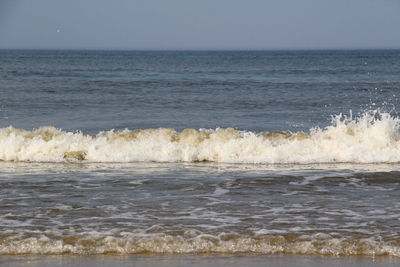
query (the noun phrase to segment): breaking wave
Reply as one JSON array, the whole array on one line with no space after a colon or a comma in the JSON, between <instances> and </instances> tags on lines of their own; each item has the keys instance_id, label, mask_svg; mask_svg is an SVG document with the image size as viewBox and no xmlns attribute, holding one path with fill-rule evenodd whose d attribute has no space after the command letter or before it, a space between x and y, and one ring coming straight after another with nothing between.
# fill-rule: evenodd
<instances>
[{"instance_id":1,"label":"breaking wave","mask_svg":"<svg viewBox=\"0 0 400 267\"><path fill-rule=\"evenodd\" d=\"M240 131L232 128L202 129L186 129L180 132L168 128L135 130L112 130L90 135L79 132L68 132L52 127L41 127L32 131L10 127L0 129L0 161L54 162L195 162L202 161L232 163L328 163L336 162L351 163L391 163L400 162L400 119L388 113L368 112L358 117L346 116L341 114L333 117L331 125L325 128L311 128L309 133L299 132L292 133L284 132L260 132Z\"/></svg>"},{"instance_id":2,"label":"breaking wave","mask_svg":"<svg viewBox=\"0 0 400 267\"><path fill-rule=\"evenodd\" d=\"M114 235L101 234L96 232L83 235L50 238L46 236L25 238L21 237L7 238L0 239L0 255L43 254L79 254L84 255L107 254L133 254L150 253L154 254L217 253L226 253L231 254L238 253L281 254L318 255L353 256L400 256L400 246L398 241L386 242L369 238L364 239L336 238L328 234L318 233L311 235L301 235L297 236L289 235L271 235L245 236L224 233L216 236L207 234L198 234L193 237L187 237L197 231L193 231L185 236L173 236L165 234L156 234L144 236L136 236L131 233L124 232Z\"/></svg>"}]
</instances>

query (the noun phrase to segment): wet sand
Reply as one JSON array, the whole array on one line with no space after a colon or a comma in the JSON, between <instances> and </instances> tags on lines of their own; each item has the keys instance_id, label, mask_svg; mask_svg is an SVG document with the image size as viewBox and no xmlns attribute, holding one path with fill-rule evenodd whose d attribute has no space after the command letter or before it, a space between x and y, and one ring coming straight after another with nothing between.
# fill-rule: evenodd
<instances>
[{"instance_id":1,"label":"wet sand","mask_svg":"<svg viewBox=\"0 0 400 267\"><path fill-rule=\"evenodd\" d=\"M341 266L346 267L361 266L365 267L372 266L400 266L400 258L390 257L333 257L311 256L285 255L131 255L127 256L4 256L0 257L0 266L19 267L17 266L44 267L63 266L86 267L95 266L106 267L145 266L155 266L159 267L168 266L193 266L197 267L204 266L228 266L232 267L247 266L280 266L284 267L297 266L306 266L310 267L317 266Z\"/></svg>"}]
</instances>

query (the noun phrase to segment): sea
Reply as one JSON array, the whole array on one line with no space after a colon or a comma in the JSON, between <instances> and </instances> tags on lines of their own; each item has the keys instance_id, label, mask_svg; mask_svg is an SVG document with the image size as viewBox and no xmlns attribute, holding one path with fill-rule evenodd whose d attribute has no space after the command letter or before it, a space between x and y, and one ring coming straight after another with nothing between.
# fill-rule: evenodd
<instances>
[{"instance_id":1,"label":"sea","mask_svg":"<svg viewBox=\"0 0 400 267\"><path fill-rule=\"evenodd\" d=\"M372 261L379 258L397 265L400 258L400 50L214 51L105 51L53 50L0 50L0 262L11 265L36 259L50 266L53 259L78 259L83 266L86 260L94 259L150 259L183 257L188 265L199 258L224 265L223 259L236 259L238 264L256 258L262 265L264 256L294 262L314 257L314 264L325 257L344 260L354 257Z\"/></svg>"}]
</instances>

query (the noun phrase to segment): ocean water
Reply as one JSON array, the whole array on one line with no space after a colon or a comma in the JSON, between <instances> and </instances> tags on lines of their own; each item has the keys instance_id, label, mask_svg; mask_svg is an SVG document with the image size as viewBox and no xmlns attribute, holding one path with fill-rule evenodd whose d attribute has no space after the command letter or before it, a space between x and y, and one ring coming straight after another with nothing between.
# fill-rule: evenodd
<instances>
[{"instance_id":1,"label":"ocean water","mask_svg":"<svg viewBox=\"0 0 400 267\"><path fill-rule=\"evenodd\" d=\"M0 255L43 255L220 254L268 254L400 257L400 97L400 50L302 51L148 51L76 51L0 50Z\"/></svg>"}]
</instances>

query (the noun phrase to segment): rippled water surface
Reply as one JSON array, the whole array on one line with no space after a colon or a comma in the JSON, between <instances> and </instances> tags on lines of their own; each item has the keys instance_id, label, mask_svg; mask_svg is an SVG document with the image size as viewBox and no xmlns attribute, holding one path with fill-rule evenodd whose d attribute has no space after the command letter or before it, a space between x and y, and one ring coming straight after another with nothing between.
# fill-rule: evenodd
<instances>
[{"instance_id":1,"label":"rippled water surface","mask_svg":"<svg viewBox=\"0 0 400 267\"><path fill-rule=\"evenodd\" d=\"M278 252L289 253L339 255L399 255L399 221L400 204L397 200L400 187L400 180L397 165L339 165L269 166L241 165L144 163L126 164L65 164L3 163L0 179L1 235L0 252L4 254L23 253L91 253L140 253L144 252L163 253L213 252L236 253L241 252L274 253Z\"/></svg>"},{"instance_id":2,"label":"rippled water surface","mask_svg":"<svg viewBox=\"0 0 400 267\"><path fill-rule=\"evenodd\" d=\"M400 257L400 119L398 114L400 81L400 52L396 50L374 51L176 52L50 51L21 51L1 50L0 55L0 255L73 254L77 255L163 253L287 254Z\"/></svg>"}]
</instances>

